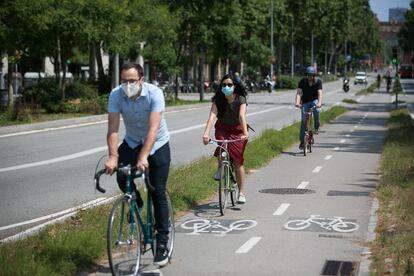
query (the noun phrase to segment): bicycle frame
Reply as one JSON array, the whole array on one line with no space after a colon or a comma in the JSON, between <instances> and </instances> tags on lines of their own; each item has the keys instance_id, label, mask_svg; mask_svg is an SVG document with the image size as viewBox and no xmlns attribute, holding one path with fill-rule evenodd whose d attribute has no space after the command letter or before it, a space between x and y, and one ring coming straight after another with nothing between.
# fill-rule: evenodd
<instances>
[{"instance_id":1,"label":"bicycle frame","mask_svg":"<svg viewBox=\"0 0 414 276\"><path fill-rule=\"evenodd\" d=\"M138 222L144 236L143 243L144 246L148 244L152 245L155 241L152 235L151 226L153 223L151 222L152 206L152 199L149 192L147 194L146 215L147 213L145 223L141 216L141 212L139 210L135 199L132 195L132 186L131 184L133 180L142 176L146 185L144 187L147 191L150 187L147 178L145 174L133 175L130 170L127 174L126 188L126 192L124 197L130 195L132 209L136 211L137 213ZM133 219L131 223L131 229L133 233L134 227L134 223Z\"/></svg>"},{"instance_id":2,"label":"bicycle frame","mask_svg":"<svg viewBox=\"0 0 414 276\"><path fill-rule=\"evenodd\" d=\"M235 185L231 184L237 182L234 175L234 169L232 161L227 149L228 143L233 142L243 141L243 139L239 139L229 140L228 139L220 140L210 138L210 143L216 143L219 148L220 162L220 172L225 175L226 179L220 179L219 186L219 206L221 214L224 215L225 210L227 206L228 195L230 195L232 206L235 206L236 189ZM223 175L220 176L223 177Z\"/></svg>"}]
</instances>

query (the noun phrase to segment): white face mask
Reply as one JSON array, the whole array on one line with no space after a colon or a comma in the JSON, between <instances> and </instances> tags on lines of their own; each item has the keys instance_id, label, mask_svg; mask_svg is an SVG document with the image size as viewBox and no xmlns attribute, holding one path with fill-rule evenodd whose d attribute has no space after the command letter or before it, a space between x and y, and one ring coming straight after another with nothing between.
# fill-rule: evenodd
<instances>
[{"instance_id":1,"label":"white face mask","mask_svg":"<svg viewBox=\"0 0 414 276\"><path fill-rule=\"evenodd\" d=\"M126 83L121 85L124 92L127 96L128 98L132 98L140 94L142 89L142 88L141 84L133 83L135 84Z\"/></svg>"}]
</instances>

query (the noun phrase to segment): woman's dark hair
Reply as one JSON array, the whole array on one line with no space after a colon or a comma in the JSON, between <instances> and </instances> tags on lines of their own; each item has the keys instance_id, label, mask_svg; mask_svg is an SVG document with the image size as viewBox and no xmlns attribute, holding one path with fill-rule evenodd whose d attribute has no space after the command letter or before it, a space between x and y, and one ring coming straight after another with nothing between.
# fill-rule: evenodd
<instances>
[{"instance_id":1,"label":"woman's dark hair","mask_svg":"<svg viewBox=\"0 0 414 276\"><path fill-rule=\"evenodd\" d=\"M231 79L234 85L234 93L240 96L246 97L247 93L244 87L241 83L236 80L233 74L227 74L223 76L217 89L214 96L212 97L212 101L216 104L218 111L217 117L222 119L227 101L224 95L221 90L222 90L223 84L222 86L223 81L227 79Z\"/></svg>"}]
</instances>

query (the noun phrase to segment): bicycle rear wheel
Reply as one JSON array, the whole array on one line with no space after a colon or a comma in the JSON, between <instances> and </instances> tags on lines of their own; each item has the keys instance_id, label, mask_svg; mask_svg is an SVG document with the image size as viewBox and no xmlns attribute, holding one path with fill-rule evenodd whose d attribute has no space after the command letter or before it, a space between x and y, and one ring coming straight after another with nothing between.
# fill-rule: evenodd
<instances>
[{"instance_id":1,"label":"bicycle rear wheel","mask_svg":"<svg viewBox=\"0 0 414 276\"><path fill-rule=\"evenodd\" d=\"M307 155L308 147L309 143L308 145L308 133L305 133L303 148L303 153L305 157Z\"/></svg>"},{"instance_id":2,"label":"bicycle rear wheel","mask_svg":"<svg viewBox=\"0 0 414 276\"><path fill-rule=\"evenodd\" d=\"M170 197L167 191L166 192L166 197L168 204L168 214L169 212L168 221L168 240L167 244L168 252L168 256L169 260L171 259L174 247L175 235L174 216L173 209ZM154 213L154 209L152 205L151 212L152 212L151 217L151 226L152 236L153 242L151 243L151 247L153 255L155 256L156 244L156 235L155 222L156 224Z\"/></svg>"},{"instance_id":3,"label":"bicycle rear wheel","mask_svg":"<svg viewBox=\"0 0 414 276\"><path fill-rule=\"evenodd\" d=\"M170 198L168 192L166 192L166 197L167 197L169 213L168 222L168 230L169 230L167 247L168 247L169 252L168 254L169 260L171 259L174 247L175 237L174 215L173 210L172 203Z\"/></svg>"},{"instance_id":4,"label":"bicycle rear wheel","mask_svg":"<svg viewBox=\"0 0 414 276\"><path fill-rule=\"evenodd\" d=\"M219 206L221 215L224 215L227 204L229 192L229 184L230 180L229 169L229 165L225 163L222 163L220 167L220 172L221 172L219 184Z\"/></svg>"},{"instance_id":5,"label":"bicycle rear wheel","mask_svg":"<svg viewBox=\"0 0 414 276\"><path fill-rule=\"evenodd\" d=\"M141 256L141 230L138 221L137 211L132 209L132 204L123 198L119 198L114 204L110 214L107 232L107 250L110 267L113 275L137 275L139 268Z\"/></svg>"},{"instance_id":6,"label":"bicycle rear wheel","mask_svg":"<svg viewBox=\"0 0 414 276\"><path fill-rule=\"evenodd\" d=\"M313 135L312 131L310 131L308 137L309 141L308 142L308 150L310 154L312 151L313 139Z\"/></svg>"}]
</instances>

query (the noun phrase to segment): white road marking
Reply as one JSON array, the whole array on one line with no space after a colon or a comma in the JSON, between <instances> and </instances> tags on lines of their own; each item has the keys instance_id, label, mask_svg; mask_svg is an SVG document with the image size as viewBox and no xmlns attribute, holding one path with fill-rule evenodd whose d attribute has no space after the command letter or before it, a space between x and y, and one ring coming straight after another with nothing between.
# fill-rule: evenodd
<instances>
[{"instance_id":1,"label":"white road marking","mask_svg":"<svg viewBox=\"0 0 414 276\"><path fill-rule=\"evenodd\" d=\"M332 155L329 155L325 156L324 160L330 160L332 157Z\"/></svg>"},{"instance_id":2,"label":"white road marking","mask_svg":"<svg viewBox=\"0 0 414 276\"><path fill-rule=\"evenodd\" d=\"M95 148L81 152L60 157L46 160L42 161L24 164L15 166L2 168L0 169L0 173L5 172L22 169L34 167L39 166L46 165L54 163L61 162L81 157L97 153L102 151L107 150L107 146L106 146Z\"/></svg>"},{"instance_id":3,"label":"white road marking","mask_svg":"<svg viewBox=\"0 0 414 276\"><path fill-rule=\"evenodd\" d=\"M10 225L6 226L0 227L0 231L21 226L24 225L38 222L43 220L52 219L59 216L81 209L96 205L97 205L102 201L106 199L106 197L101 197L99 198L94 200L66 210L56 213L45 216L30 220Z\"/></svg>"},{"instance_id":4,"label":"white road marking","mask_svg":"<svg viewBox=\"0 0 414 276\"><path fill-rule=\"evenodd\" d=\"M0 173L5 172L22 169L52 164L53 163L61 162L78 158L94 154L103 151L107 151L107 146L101 146L84 151L68 155L42 161L35 162L3 168L0 168ZM172 135L204 127L205 123L200 124L180 129L176 130L170 131L170 135ZM286 108L286 106L279 106L277 107L271 108L248 114L247 113L247 117L248 117L268 112L280 109ZM74 125L69 127L75 127Z\"/></svg>"},{"instance_id":5,"label":"white road marking","mask_svg":"<svg viewBox=\"0 0 414 276\"><path fill-rule=\"evenodd\" d=\"M337 151L341 149L339 147L335 147L334 150L335 151Z\"/></svg>"},{"instance_id":6,"label":"white road marking","mask_svg":"<svg viewBox=\"0 0 414 276\"><path fill-rule=\"evenodd\" d=\"M344 135L347 137L348 137L352 136L349 134Z\"/></svg>"},{"instance_id":7,"label":"white road marking","mask_svg":"<svg viewBox=\"0 0 414 276\"><path fill-rule=\"evenodd\" d=\"M355 101L359 102L366 96L362 96L360 97Z\"/></svg>"},{"instance_id":8,"label":"white road marking","mask_svg":"<svg viewBox=\"0 0 414 276\"><path fill-rule=\"evenodd\" d=\"M317 173L321 171L322 167L323 166L318 166L311 172L316 173Z\"/></svg>"},{"instance_id":9,"label":"white road marking","mask_svg":"<svg viewBox=\"0 0 414 276\"><path fill-rule=\"evenodd\" d=\"M250 251L261 239L261 237L252 237L237 250L236 253L246 253Z\"/></svg>"},{"instance_id":10,"label":"white road marking","mask_svg":"<svg viewBox=\"0 0 414 276\"><path fill-rule=\"evenodd\" d=\"M307 181L303 181L298 185L297 189L302 189L306 188L306 186L310 183Z\"/></svg>"},{"instance_id":11,"label":"white road marking","mask_svg":"<svg viewBox=\"0 0 414 276\"><path fill-rule=\"evenodd\" d=\"M346 141L346 139L342 139L341 138L340 143L345 143Z\"/></svg>"},{"instance_id":12,"label":"white road marking","mask_svg":"<svg viewBox=\"0 0 414 276\"><path fill-rule=\"evenodd\" d=\"M11 225L1 227L0 231L33 223L41 221L47 219L51 219L51 220L33 227L26 230L4 239L0 240L0 244L1 243L18 240L28 236L37 232L42 229L46 226L63 220L76 214L78 210L85 209L95 206L100 206L98 205L104 204L113 200L116 196L108 198L102 197L97 199L63 211L57 213L26 221L18 223Z\"/></svg>"},{"instance_id":13,"label":"white road marking","mask_svg":"<svg viewBox=\"0 0 414 276\"><path fill-rule=\"evenodd\" d=\"M83 123L74 125L63 126L59 127L54 127L37 130L25 131L21 132L13 133L8 134L0 135L0 138L16 136L23 135L38 133L51 131L65 129L73 128L78 127L86 126L98 124L107 123L107 120L102 120L100 121L87 123Z\"/></svg>"},{"instance_id":14,"label":"white road marking","mask_svg":"<svg viewBox=\"0 0 414 276\"><path fill-rule=\"evenodd\" d=\"M351 128L350 132L354 132L356 130L352 129Z\"/></svg>"},{"instance_id":15,"label":"white road marking","mask_svg":"<svg viewBox=\"0 0 414 276\"><path fill-rule=\"evenodd\" d=\"M355 124L354 128L358 128L360 126L356 125Z\"/></svg>"},{"instance_id":16,"label":"white road marking","mask_svg":"<svg viewBox=\"0 0 414 276\"><path fill-rule=\"evenodd\" d=\"M284 203L282 204L278 207L278 209L272 214L275 215L280 216L287 210L290 205L289 203Z\"/></svg>"}]
</instances>

